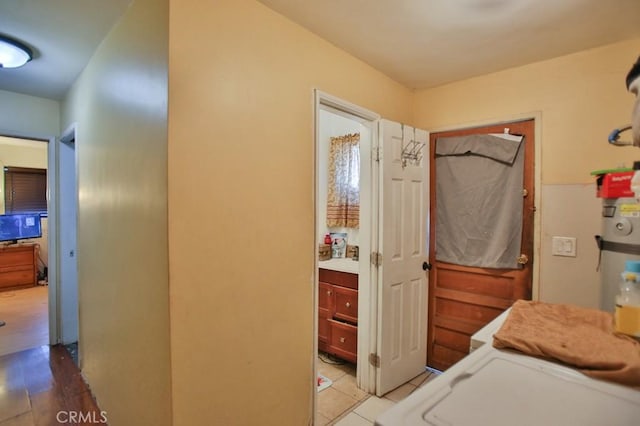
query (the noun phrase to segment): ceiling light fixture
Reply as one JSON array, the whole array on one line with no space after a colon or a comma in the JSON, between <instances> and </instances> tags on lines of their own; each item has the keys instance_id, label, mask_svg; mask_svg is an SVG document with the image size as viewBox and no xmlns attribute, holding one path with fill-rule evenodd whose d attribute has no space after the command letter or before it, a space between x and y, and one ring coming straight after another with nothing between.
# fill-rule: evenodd
<instances>
[{"instance_id":1,"label":"ceiling light fixture","mask_svg":"<svg viewBox=\"0 0 640 426\"><path fill-rule=\"evenodd\" d=\"M33 56L33 53L31 49L25 45L11 38L1 35L0 36L0 68L16 68L22 66L31 60Z\"/></svg>"}]
</instances>

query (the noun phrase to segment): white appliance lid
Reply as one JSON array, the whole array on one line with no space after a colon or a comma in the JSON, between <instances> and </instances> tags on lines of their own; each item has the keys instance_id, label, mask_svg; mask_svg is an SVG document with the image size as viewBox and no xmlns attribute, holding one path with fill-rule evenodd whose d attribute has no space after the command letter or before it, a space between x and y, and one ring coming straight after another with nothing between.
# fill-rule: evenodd
<instances>
[{"instance_id":1,"label":"white appliance lid","mask_svg":"<svg viewBox=\"0 0 640 426\"><path fill-rule=\"evenodd\" d=\"M593 379L567 367L516 353L494 349L486 344L451 369L381 415L376 424L380 426L419 425L439 425L455 426L478 425L591 425L595 426L640 424L640 391L630 388Z\"/></svg>"}]
</instances>

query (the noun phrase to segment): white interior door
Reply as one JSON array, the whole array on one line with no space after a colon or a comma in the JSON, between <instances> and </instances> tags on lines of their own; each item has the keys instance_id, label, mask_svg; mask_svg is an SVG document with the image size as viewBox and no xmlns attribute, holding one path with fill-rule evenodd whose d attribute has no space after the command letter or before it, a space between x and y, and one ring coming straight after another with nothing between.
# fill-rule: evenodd
<instances>
[{"instance_id":1,"label":"white interior door","mask_svg":"<svg viewBox=\"0 0 640 426\"><path fill-rule=\"evenodd\" d=\"M380 152L379 251L382 260L379 267L378 280L379 296L378 301L377 353L379 357L376 387L376 394L380 396L415 377L424 371L426 363L427 308L428 275L423 269L423 263L428 261L427 243L429 202L428 167L429 140L428 132L381 119L379 133ZM419 162L403 161L402 151L410 146L413 141L424 145L421 151L422 157Z\"/></svg>"}]
</instances>

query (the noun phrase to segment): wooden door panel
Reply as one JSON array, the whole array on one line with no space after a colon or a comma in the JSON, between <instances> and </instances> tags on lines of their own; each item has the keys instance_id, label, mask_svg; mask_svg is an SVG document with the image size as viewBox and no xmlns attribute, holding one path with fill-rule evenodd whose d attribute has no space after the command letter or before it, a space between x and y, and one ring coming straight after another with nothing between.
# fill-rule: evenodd
<instances>
[{"instance_id":1,"label":"wooden door panel","mask_svg":"<svg viewBox=\"0 0 640 426\"><path fill-rule=\"evenodd\" d=\"M432 349L431 360L429 365L434 368L442 371L463 358L468 354L468 348L465 352L460 351L438 344L434 344Z\"/></svg>"},{"instance_id":2,"label":"wooden door panel","mask_svg":"<svg viewBox=\"0 0 640 426\"><path fill-rule=\"evenodd\" d=\"M435 344L450 348L459 352L465 353L469 351L469 347L468 334L456 331L443 328L437 328L435 336Z\"/></svg>"},{"instance_id":3,"label":"wooden door panel","mask_svg":"<svg viewBox=\"0 0 640 426\"><path fill-rule=\"evenodd\" d=\"M490 296L506 299L513 299L513 281L514 277L507 271L502 275L490 274L494 271L489 271L479 268L464 268L451 264L440 263L437 273L440 284L439 288ZM494 278L489 283L486 275L490 275Z\"/></svg>"},{"instance_id":4,"label":"wooden door panel","mask_svg":"<svg viewBox=\"0 0 640 426\"><path fill-rule=\"evenodd\" d=\"M482 323L469 319L460 318L443 316L444 315L434 316L433 326L434 330L437 328L441 328L453 330L458 331L469 336L470 336L476 332L482 327ZM434 338L435 341L435 335Z\"/></svg>"},{"instance_id":5,"label":"wooden door panel","mask_svg":"<svg viewBox=\"0 0 640 426\"><path fill-rule=\"evenodd\" d=\"M482 305L463 302L459 300L436 297L435 306L435 314L454 319L457 318L471 322L475 322L481 324L486 324L495 318L505 310L503 309L498 309Z\"/></svg>"},{"instance_id":6,"label":"wooden door panel","mask_svg":"<svg viewBox=\"0 0 640 426\"><path fill-rule=\"evenodd\" d=\"M430 261L432 268L429 274L428 349L427 364L433 368L444 370L468 354L471 334L472 335L519 299L531 299L533 252L534 192L534 132L535 124L533 120L524 121L436 133L430 134L430 228L431 232L430 249ZM525 135L523 155L524 157L523 197L522 238L521 250L530 261L521 268L515 269L497 269L470 267L436 261L436 219L437 215L435 150L437 137L460 136L487 133L502 133L505 128L509 128L511 134Z\"/></svg>"},{"instance_id":7,"label":"wooden door panel","mask_svg":"<svg viewBox=\"0 0 640 426\"><path fill-rule=\"evenodd\" d=\"M462 291L449 290L440 288L437 288L435 296L437 300L450 300L483 307L496 308L501 310L504 310L511 306L512 302L511 300L502 299L490 296L478 295Z\"/></svg>"}]
</instances>

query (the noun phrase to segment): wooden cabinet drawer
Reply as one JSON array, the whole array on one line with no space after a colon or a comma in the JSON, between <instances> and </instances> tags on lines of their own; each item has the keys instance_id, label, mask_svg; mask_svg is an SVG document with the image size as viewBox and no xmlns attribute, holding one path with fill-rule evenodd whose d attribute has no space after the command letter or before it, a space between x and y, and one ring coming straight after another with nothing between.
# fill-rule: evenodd
<instances>
[{"instance_id":1,"label":"wooden cabinet drawer","mask_svg":"<svg viewBox=\"0 0 640 426\"><path fill-rule=\"evenodd\" d=\"M347 288L335 286L333 290L334 292L335 304L334 317L343 320L356 324L358 319L358 291Z\"/></svg>"},{"instance_id":2,"label":"wooden cabinet drawer","mask_svg":"<svg viewBox=\"0 0 640 426\"><path fill-rule=\"evenodd\" d=\"M357 360L357 327L352 325L329 319L330 329L330 343L329 351L344 359L355 363Z\"/></svg>"},{"instance_id":3,"label":"wooden cabinet drawer","mask_svg":"<svg viewBox=\"0 0 640 426\"><path fill-rule=\"evenodd\" d=\"M322 282L341 286L351 288L357 290L358 288L358 274L330 270L319 268L319 281Z\"/></svg>"},{"instance_id":4,"label":"wooden cabinet drawer","mask_svg":"<svg viewBox=\"0 0 640 426\"><path fill-rule=\"evenodd\" d=\"M32 244L16 244L0 247L0 290L6 290L20 287L33 286L37 284L36 253L36 246Z\"/></svg>"},{"instance_id":5,"label":"wooden cabinet drawer","mask_svg":"<svg viewBox=\"0 0 640 426\"><path fill-rule=\"evenodd\" d=\"M8 249L6 248L0 249L0 267L11 267L19 265L29 266L33 265L34 261L34 251L32 247L28 246L23 247L19 246L15 246L17 247Z\"/></svg>"},{"instance_id":6,"label":"wooden cabinet drawer","mask_svg":"<svg viewBox=\"0 0 640 426\"><path fill-rule=\"evenodd\" d=\"M12 287L26 285L34 285L35 280L34 273L33 269L20 269L18 270L6 271L0 274L0 287Z\"/></svg>"}]
</instances>

